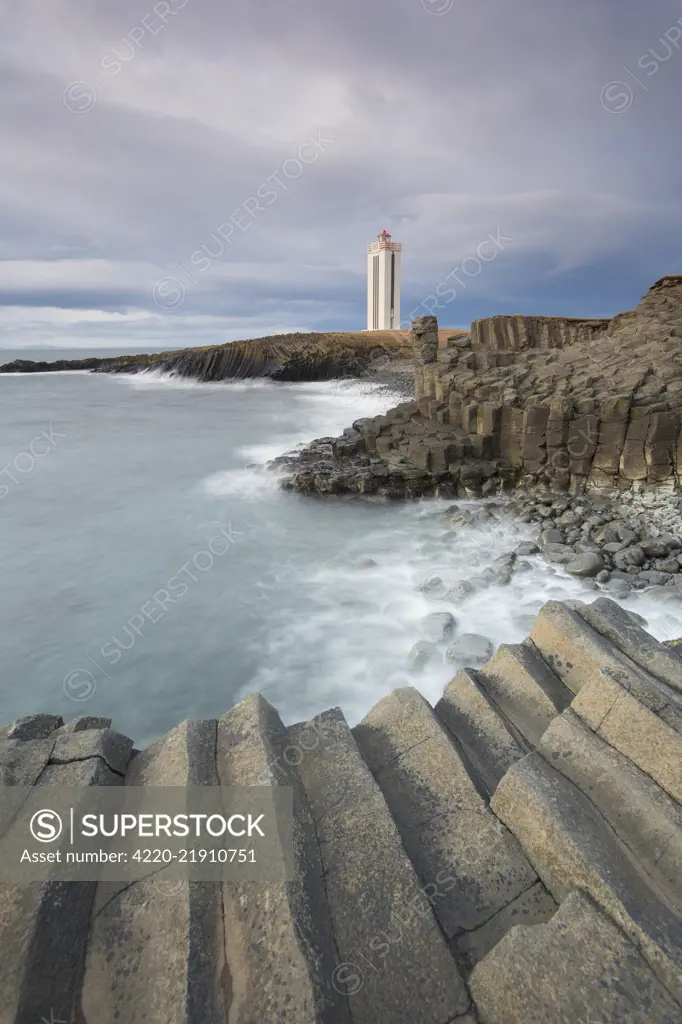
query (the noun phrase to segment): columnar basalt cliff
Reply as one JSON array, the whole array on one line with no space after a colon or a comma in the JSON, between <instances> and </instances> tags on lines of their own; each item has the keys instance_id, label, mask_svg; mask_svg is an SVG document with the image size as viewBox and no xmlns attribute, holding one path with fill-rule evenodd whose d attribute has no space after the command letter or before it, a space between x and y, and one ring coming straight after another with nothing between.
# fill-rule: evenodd
<instances>
[{"instance_id":1,"label":"columnar basalt cliff","mask_svg":"<svg viewBox=\"0 0 682 1024\"><path fill-rule=\"evenodd\" d=\"M401 405L382 416L356 422L340 438L324 440L294 460L282 459L279 464L289 469L288 486L303 490L376 492L394 497L433 494L471 496L513 486L542 487L579 494L588 489L677 489L682 479L682 277L668 277L656 283L633 311L605 320L571 320L542 317L495 317L474 322L469 333L439 339L436 317L421 317L412 326L417 402Z\"/></svg>"},{"instance_id":2,"label":"columnar basalt cliff","mask_svg":"<svg viewBox=\"0 0 682 1024\"><path fill-rule=\"evenodd\" d=\"M410 331L406 330L365 332L295 333L232 342L226 344L157 353L51 362L35 362L17 359L0 367L1 373L18 373L72 370L89 370L111 373L138 373L150 370L209 382L225 380L266 377L281 381L308 381L372 375L377 366L411 359Z\"/></svg>"},{"instance_id":3,"label":"columnar basalt cliff","mask_svg":"<svg viewBox=\"0 0 682 1024\"><path fill-rule=\"evenodd\" d=\"M169 357L154 367L164 372L208 381L263 377L289 382L333 379L348 376L361 377L377 359L409 359L411 355L409 331L393 332L327 333L294 334L234 343L202 350L188 350Z\"/></svg>"},{"instance_id":4,"label":"columnar basalt cliff","mask_svg":"<svg viewBox=\"0 0 682 1024\"><path fill-rule=\"evenodd\" d=\"M21 719L0 731L0 764L4 786L291 786L294 798L294 878L284 883L165 882L163 869L128 885L88 882L0 885L0 1022L7 1024L62 1020L91 1024L470 1024L584 1024L601 1021L641 1024L680 1024L682 1010L682 658L653 638L613 601L600 599L589 605L546 604L524 643L501 646L480 670L461 669L434 708L412 687L385 696L353 730L338 708L287 728L264 698L253 694L217 721L185 722L144 751L110 728L110 719L81 717L68 724L48 713Z\"/></svg>"},{"instance_id":5,"label":"columnar basalt cliff","mask_svg":"<svg viewBox=\"0 0 682 1024\"><path fill-rule=\"evenodd\" d=\"M528 317L500 317L473 322L468 346L460 339L433 353L434 320L424 317L415 333L415 341L422 350L417 377L417 397L432 400L421 405L429 419L440 420L454 432L463 431L492 458L499 459L504 478L523 484L545 483L560 489L656 487L679 484L682 471L681 413L682 409L682 277L665 277L654 285L632 313L621 314L609 321L583 321Z\"/></svg>"}]
</instances>

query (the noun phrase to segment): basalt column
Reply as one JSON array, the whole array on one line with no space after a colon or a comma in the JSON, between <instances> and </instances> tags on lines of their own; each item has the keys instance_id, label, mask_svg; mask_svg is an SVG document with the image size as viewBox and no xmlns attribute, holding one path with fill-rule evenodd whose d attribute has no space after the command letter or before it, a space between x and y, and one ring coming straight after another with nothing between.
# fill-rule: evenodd
<instances>
[{"instance_id":1,"label":"basalt column","mask_svg":"<svg viewBox=\"0 0 682 1024\"><path fill-rule=\"evenodd\" d=\"M436 389L438 342L438 325L437 318L433 316L423 316L412 321L411 336L415 362L415 389L417 399L426 397L430 398L435 396Z\"/></svg>"}]
</instances>

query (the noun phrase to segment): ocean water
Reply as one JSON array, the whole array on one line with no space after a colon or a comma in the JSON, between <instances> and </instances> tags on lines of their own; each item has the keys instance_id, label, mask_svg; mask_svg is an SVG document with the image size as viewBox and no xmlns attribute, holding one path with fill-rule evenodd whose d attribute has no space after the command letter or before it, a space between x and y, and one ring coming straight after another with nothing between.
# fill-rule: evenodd
<instances>
[{"instance_id":1,"label":"ocean water","mask_svg":"<svg viewBox=\"0 0 682 1024\"><path fill-rule=\"evenodd\" d=\"M459 632L481 632L497 643L523 640L540 606L550 598L592 599L581 583L533 558L532 570L457 604L426 585L436 577L449 583L476 573L533 532L529 527L451 531L441 512L452 503L438 500L392 504L354 498L314 498L283 492L261 463L312 438L338 433L360 415L374 415L396 403L393 395L355 383L276 384L260 381L206 385L152 374L133 376L70 374L0 375L0 721L42 710L70 717L81 714L107 715L142 746L187 718L217 717L253 690L265 694L289 724L338 704L352 725L379 699L396 686L414 685L435 702L454 670L443 658L419 673L410 672L406 654L419 638L418 621L430 611L451 610ZM643 595L627 605L643 614L659 638L682 635L681 619Z\"/></svg>"}]
</instances>

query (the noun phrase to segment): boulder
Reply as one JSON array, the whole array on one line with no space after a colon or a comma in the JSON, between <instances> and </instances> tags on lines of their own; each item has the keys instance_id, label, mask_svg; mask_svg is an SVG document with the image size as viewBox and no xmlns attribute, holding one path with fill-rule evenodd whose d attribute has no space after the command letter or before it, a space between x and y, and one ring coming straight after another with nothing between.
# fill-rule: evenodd
<instances>
[{"instance_id":1,"label":"boulder","mask_svg":"<svg viewBox=\"0 0 682 1024\"><path fill-rule=\"evenodd\" d=\"M638 579L643 580L648 584L652 586L664 586L671 578L670 574L653 570L643 570L638 575Z\"/></svg>"},{"instance_id":2,"label":"boulder","mask_svg":"<svg viewBox=\"0 0 682 1024\"><path fill-rule=\"evenodd\" d=\"M639 546L647 557L665 557L668 553L669 547L668 543L660 539L651 539L641 541Z\"/></svg>"},{"instance_id":3,"label":"boulder","mask_svg":"<svg viewBox=\"0 0 682 1024\"><path fill-rule=\"evenodd\" d=\"M646 559L644 551L640 545L634 545L622 551L617 553L613 557L613 563L619 569L624 570L631 566L641 567Z\"/></svg>"},{"instance_id":4,"label":"boulder","mask_svg":"<svg viewBox=\"0 0 682 1024\"><path fill-rule=\"evenodd\" d=\"M575 559L575 553L571 548L566 545L552 543L545 546L542 552L545 558L549 561L558 564L562 564L566 565Z\"/></svg>"},{"instance_id":5,"label":"boulder","mask_svg":"<svg viewBox=\"0 0 682 1024\"><path fill-rule=\"evenodd\" d=\"M608 524L596 529L593 534L593 538L595 542L600 544L611 543L620 543L621 539L618 535L617 529Z\"/></svg>"},{"instance_id":6,"label":"boulder","mask_svg":"<svg viewBox=\"0 0 682 1024\"><path fill-rule=\"evenodd\" d=\"M430 662L439 657L438 647L435 643L424 641L418 641L411 649L407 656L408 662L412 668L417 671L422 670Z\"/></svg>"},{"instance_id":7,"label":"boulder","mask_svg":"<svg viewBox=\"0 0 682 1024\"><path fill-rule=\"evenodd\" d=\"M667 574L676 574L681 570L677 558L671 557L666 558L656 559L654 562L654 568L660 572Z\"/></svg>"},{"instance_id":8,"label":"boulder","mask_svg":"<svg viewBox=\"0 0 682 1024\"><path fill-rule=\"evenodd\" d=\"M563 545L564 537L562 531L550 528L541 532L538 539L538 544L543 548L548 546Z\"/></svg>"},{"instance_id":9,"label":"boulder","mask_svg":"<svg viewBox=\"0 0 682 1024\"><path fill-rule=\"evenodd\" d=\"M420 620L419 627L420 634L424 640L434 644L443 643L448 641L453 637L456 626L456 621L453 615L448 612L435 612L429 614Z\"/></svg>"},{"instance_id":10,"label":"boulder","mask_svg":"<svg viewBox=\"0 0 682 1024\"><path fill-rule=\"evenodd\" d=\"M575 551L580 554L590 552L599 552L605 549L590 541L578 540L573 546Z\"/></svg>"},{"instance_id":11,"label":"boulder","mask_svg":"<svg viewBox=\"0 0 682 1024\"><path fill-rule=\"evenodd\" d=\"M624 527L619 526L617 529L617 533L620 540L625 543L633 543L638 541L638 535L634 530Z\"/></svg>"},{"instance_id":12,"label":"boulder","mask_svg":"<svg viewBox=\"0 0 682 1024\"><path fill-rule=\"evenodd\" d=\"M595 577L604 567L604 559L598 553L585 553L580 555L565 566L565 571L572 575L580 577Z\"/></svg>"},{"instance_id":13,"label":"boulder","mask_svg":"<svg viewBox=\"0 0 682 1024\"><path fill-rule=\"evenodd\" d=\"M462 634L447 648L446 657L449 661L454 661L462 665L475 668L484 665L494 652L494 643L488 638L478 634Z\"/></svg>"}]
</instances>

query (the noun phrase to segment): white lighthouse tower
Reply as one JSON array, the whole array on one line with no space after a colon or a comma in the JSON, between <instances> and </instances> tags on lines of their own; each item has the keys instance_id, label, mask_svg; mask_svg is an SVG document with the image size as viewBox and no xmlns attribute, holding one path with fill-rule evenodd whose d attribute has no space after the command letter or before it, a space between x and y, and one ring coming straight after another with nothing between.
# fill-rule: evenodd
<instances>
[{"instance_id":1,"label":"white lighthouse tower","mask_svg":"<svg viewBox=\"0 0 682 1024\"><path fill-rule=\"evenodd\" d=\"M377 241L368 246L368 330L397 329L400 323L400 293L401 243L391 242L391 235L385 230L377 236Z\"/></svg>"}]
</instances>

